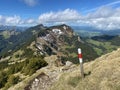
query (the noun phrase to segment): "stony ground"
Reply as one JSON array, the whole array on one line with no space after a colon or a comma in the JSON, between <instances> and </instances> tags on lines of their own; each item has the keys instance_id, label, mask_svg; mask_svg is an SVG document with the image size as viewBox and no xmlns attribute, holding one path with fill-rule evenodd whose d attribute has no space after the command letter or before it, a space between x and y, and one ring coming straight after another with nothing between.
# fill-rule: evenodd
<instances>
[{"instance_id":1,"label":"stony ground","mask_svg":"<svg viewBox=\"0 0 120 90\"><path fill-rule=\"evenodd\" d=\"M56 55L52 55L54 56L46 57L45 60L50 64L46 67L42 69L44 69L44 72L39 75L31 81L27 87L26 86L25 90L48 90L52 85L53 84L57 81L59 80L59 78L61 75L62 74L65 72L69 72L74 70L76 68L74 67L76 66L72 65L56 67L55 64L55 60L57 59Z\"/></svg>"},{"instance_id":2,"label":"stony ground","mask_svg":"<svg viewBox=\"0 0 120 90\"><path fill-rule=\"evenodd\" d=\"M45 67L44 67L36 72L36 74L32 75L33 76L27 78L23 81L14 86L8 89L11 90L17 90L15 89L20 90L49 90L50 87L57 81L58 81L61 75L66 72L70 72L75 70L76 69L76 65L70 64L65 65L67 66L61 66L57 67L55 64L55 59L56 61L57 57L56 55L51 55L53 56L46 57L45 59L48 63L49 65ZM25 85L27 82L28 84L25 86Z\"/></svg>"}]
</instances>

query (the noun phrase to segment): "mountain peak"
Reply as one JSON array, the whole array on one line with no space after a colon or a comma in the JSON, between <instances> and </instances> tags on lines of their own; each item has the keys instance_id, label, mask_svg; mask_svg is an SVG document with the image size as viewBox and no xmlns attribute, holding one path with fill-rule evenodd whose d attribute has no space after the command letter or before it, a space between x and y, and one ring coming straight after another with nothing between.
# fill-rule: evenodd
<instances>
[{"instance_id":1,"label":"mountain peak","mask_svg":"<svg viewBox=\"0 0 120 90\"><path fill-rule=\"evenodd\" d=\"M39 27L44 27L44 25L42 24L39 24L35 26Z\"/></svg>"},{"instance_id":2,"label":"mountain peak","mask_svg":"<svg viewBox=\"0 0 120 90\"><path fill-rule=\"evenodd\" d=\"M53 54L51 53L56 53L59 49L61 46L62 45L64 45L64 37L63 39L64 35L66 37L72 37L73 36L73 32L72 28L66 25L58 25L56 26L52 26L47 28L40 31L38 35L36 47L37 47L41 54L43 54L47 53L49 55Z\"/></svg>"},{"instance_id":3,"label":"mountain peak","mask_svg":"<svg viewBox=\"0 0 120 90\"><path fill-rule=\"evenodd\" d=\"M65 24L61 24L63 25L59 25L50 27L52 29L57 29L61 30L64 34L73 35L73 29L69 26Z\"/></svg>"}]
</instances>

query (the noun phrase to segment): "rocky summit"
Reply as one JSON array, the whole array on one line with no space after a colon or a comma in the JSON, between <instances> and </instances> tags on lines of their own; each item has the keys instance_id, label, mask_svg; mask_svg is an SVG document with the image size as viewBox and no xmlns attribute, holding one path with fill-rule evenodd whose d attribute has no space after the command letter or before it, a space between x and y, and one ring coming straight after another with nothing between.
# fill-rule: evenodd
<instances>
[{"instance_id":1,"label":"rocky summit","mask_svg":"<svg viewBox=\"0 0 120 90\"><path fill-rule=\"evenodd\" d=\"M64 36L71 37L74 35L72 28L66 25L60 25L58 26L53 26L45 29L39 32L38 37L36 41L36 46L38 49L40 54L46 54L51 55L53 53L57 53L57 51L59 51L61 46L65 44L64 40Z\"/></svg>"}]
</instances>

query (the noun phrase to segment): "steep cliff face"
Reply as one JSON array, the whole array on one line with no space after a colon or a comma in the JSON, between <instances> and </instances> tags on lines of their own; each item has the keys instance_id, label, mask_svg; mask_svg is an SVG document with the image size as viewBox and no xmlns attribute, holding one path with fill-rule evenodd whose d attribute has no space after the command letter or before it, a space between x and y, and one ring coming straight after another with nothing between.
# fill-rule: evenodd
<instances>
[{"instance_id":1,"label":"steep cliff face","mask_svg":"<svg viewBox=\"0 0 120 90\"><path fill-rule=\"evenodd\" d=\"M65 45L66 42L67 43L66 41L65 43L64 37L64 36L69 37L73 37L74 35L72 28L68 27L70 26L64 25L58 25L60 26L56 26L50 27L46 29L40 31L38 35L38 37L36 41L36 46L40 52L40 54L46 54L50 55L53 54L57 54L57 53L61 48L61 47Z\"/></svg>"}]
</instances>

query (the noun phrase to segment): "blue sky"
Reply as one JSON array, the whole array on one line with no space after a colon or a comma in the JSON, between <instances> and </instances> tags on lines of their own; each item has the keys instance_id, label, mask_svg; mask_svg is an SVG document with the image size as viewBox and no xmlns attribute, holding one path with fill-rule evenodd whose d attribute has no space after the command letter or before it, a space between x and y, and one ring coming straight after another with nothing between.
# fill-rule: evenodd
<instances>
[{"instance_id":1,"label":"blue sky","mask_svg":"<svg viewBox=\"0 0 120 90\"><path fill-rule=\"evenodd\" d=\"M92 26L98 29L102 29L103 28L111 30L114 29L120 29L120 0L1 0L0 5L0 25L30 25L34 25L42 23L43 24L48 25L63 24L63 23L71 25L78 25L82 26L83 25Z\"/></svg>"}]
</instances>

